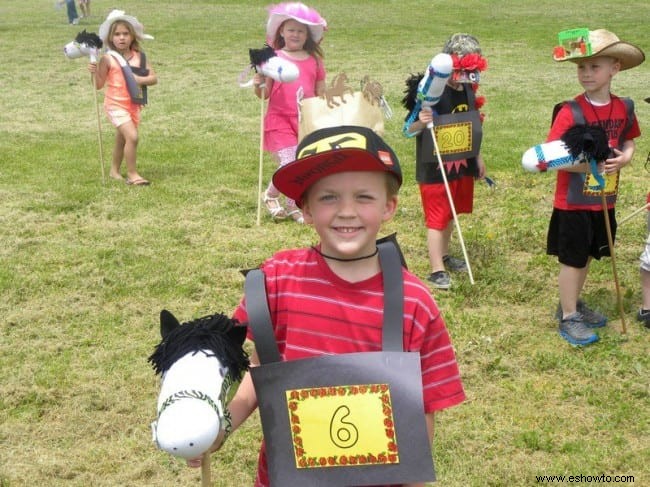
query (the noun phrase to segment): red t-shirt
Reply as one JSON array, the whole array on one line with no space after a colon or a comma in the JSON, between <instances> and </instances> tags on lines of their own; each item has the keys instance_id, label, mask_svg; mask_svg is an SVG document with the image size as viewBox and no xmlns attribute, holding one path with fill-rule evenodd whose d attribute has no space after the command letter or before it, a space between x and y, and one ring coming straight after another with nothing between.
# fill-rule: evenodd
<instances>
[{"instance_id":1,"label":"red t-shirt","mask_svg":"<svg viewBox=\"0 0 650 487\"><path fill-rule=\"evenodd\" d=\"M381 273L361 282L349 283L333 273L323 258L312 248L280 251L261 266L265 275L268 301L278 347L283 360L293 360L327 354L338 354L371 351L381 351L383 315L383 285ZM405 352L420 352L423 388L424 412L429 413L458 404L464 400L465 396L454 351L445 324L438 308L427 287L409 271L403 268L404 298L403 344ZM268 485L267 467L263 447L260 456L256 486ZM233 316L243 323L248 322L243 298Z\"/></svg>"},{"instance_id":2,"label":"red t-shirt","mask_svg":"<svg viewBox=\"0 0 650 487\"><path fill-rule=\"evenodd\" d=\"M609 104L601 106L594 106L581 94L575 98L581 109L586 123L593 125L600 125L606 131L610 147L619 148L619 139L627 124L627 115L625 103L619 98L613 95ZM572 204L567 199L569 189L570 179L577 177L576 173L559 170L557 172L554 207L563 210L581 210L602 211L601 199L593 204ZM547 138L547 142L560 139L567 130L575 124L570 106L566 103L558 113ZM632 125L625 136L625 140L631 140L640 136L640 129L635 116ZM611 180L607 185L607 188L612 188L613 194L617 193L619 173L605 176ZM610 203L608 207L613 208L615 203Z\"/></svg>"}]
</instances>

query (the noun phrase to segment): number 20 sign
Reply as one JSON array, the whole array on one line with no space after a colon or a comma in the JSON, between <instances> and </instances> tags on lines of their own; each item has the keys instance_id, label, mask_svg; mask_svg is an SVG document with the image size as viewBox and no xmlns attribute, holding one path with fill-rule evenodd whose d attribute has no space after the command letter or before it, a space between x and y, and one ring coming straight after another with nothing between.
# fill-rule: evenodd
<instances>
[{"instance_id":1,"label":"number 20 sign","mask_svg":"<svg viewBox=\"0 0 650 487\"><path fill-rule=\"evenodd\" d=\"M363 384L286 390L286 396L296 468L301 469L399 463L399 454L395 432L390 392L388 384Z\"/></svg>"},{"instance_id":2,"label":"number 20 sign","mask_svg":"<svg viewBox=\"0 0 650 487\"><path fill-rule=\"evenodd\" d=\"M460 112L444 115L434 117L434 128L439 151L443 161L450 161L474 157L480 152L480 147L482 139L482 129L480 121L480 116L478 111Z\"/></svg>"}]
</instances>

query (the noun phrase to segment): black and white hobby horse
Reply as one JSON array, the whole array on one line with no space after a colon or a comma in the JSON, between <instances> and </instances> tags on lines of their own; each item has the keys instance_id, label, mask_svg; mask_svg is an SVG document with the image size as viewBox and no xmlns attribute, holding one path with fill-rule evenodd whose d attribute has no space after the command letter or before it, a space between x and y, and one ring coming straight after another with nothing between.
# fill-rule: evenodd
<instances>
[{"instance_id":1,"label":"black and white hobby horse","mask_svg":"<svg viewBox=\"0 0 650 487\"><path fill-rule=\"evenodd\" d=\"M247 328L236 321L222 314L209 315L181 324L167 309L160 312L160 328L162 339L149 359L156 373L163 375L157 405L157 419L152 424L153 438L159 448L175 456L187 459L196 458L207 452L221 431L230 432L230 416L225 406L230 386L241 379L243 374L249 367L248 355L243 348Z\"/></svg>"}]
</instances>

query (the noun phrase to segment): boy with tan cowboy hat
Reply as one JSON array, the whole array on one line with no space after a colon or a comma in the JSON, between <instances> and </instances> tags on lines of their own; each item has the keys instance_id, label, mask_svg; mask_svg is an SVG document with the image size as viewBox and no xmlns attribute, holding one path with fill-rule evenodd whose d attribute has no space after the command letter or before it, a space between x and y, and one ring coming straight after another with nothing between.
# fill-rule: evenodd
<instances>
[{"instance_id":1,"label":"boy with tan cowboy hat","mask_svg":"<svg viewBox=\"0 0 650 487\"><path fill-rule=\"evenodd\" d=\"M617 97L610 91L612 79L620 71L630 69L642 63L645 57L641 49L620 39L608 30L573 29L559 33L559 46L553 50L554 61L571 61L577 65L577 78L585 92L562 105L553 123L546 142L557 140L571 127L578 124L599 125L606 133L611 151L610 158L598 162L597 172L591 173L590 164L580 164L557 171L554 204L547 237L547 254L557 256L560 266L558 281L560 303L556 313L560 335L572 345L583 346L595 342L600 338L592 329L605 326L608 318L591 309L580 298L587 276L590 260L612 255L608 241L607 219L610 223L612 242L616 231L615 206L619 183L619 171L632 160L635 149L634 139L641 135L632 100ZM605 203L608 219L605 218Z\"/></svg>"}]
</instances>

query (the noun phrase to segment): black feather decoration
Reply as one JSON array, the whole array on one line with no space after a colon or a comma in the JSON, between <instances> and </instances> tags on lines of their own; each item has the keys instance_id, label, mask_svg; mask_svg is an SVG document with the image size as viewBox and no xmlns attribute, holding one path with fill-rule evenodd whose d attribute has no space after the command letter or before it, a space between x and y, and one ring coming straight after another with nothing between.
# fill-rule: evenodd
<instances>
[{"instance_id":1,"label":"black feather decoration","mask_svg":"<svg viewBox=\"0 0 650 487\"><path fill-rule=\"evenodd\" d=\"M266 43L262 49L249 49L249 54L251 63L251 67L256 67L268 61L272 57L276 56L275 50Z\"/></svg>"},{"instance_id":2,"label":"black feather decoration","mask_svg":"<svg viewBox=\"0 0 650 487\"><path fill-rule=\"evenodd\" d=\"M419 73L417 74L411 74L409 78L406 81L406 90L404 91L405 95L402 100L402 104L410 113L416 105L417 101L418 88L420 81L424 78L424 73Z\"/></svg>"},{"instance_id":3,"label":"black feather decoration","mask_svg":"<svg viewBox=\"0 0 650 487\"><path fill-rule=\"evenodd\" d=\"M85 29L76 36L75 41L80 44L85 44L91 47L102 48L103 44L102 39L96 34L87 32Z\"/></svg>"},{"instance_id":4,"label":"black feather decoration","mask_svg":"<svg viewBox=\"0 0 650 487\"><path fill-rule=\"evenodd\" d=\"M561 138L571 156L576 159L582 155L589 161L593 159L599 162L607 159L610 155L610 150L607 135L605 131L602 127L595 125L590 125L578 124L569 128Z\"/></svg>"},{"instance_id":5,"label":"black feather decoration","mask_svg":"<svg viewBox=\"0 0 650 487\"><path fill-rule=\"evenodd\" d=\"M161 374L168 370L176 361L188 353L207 350L211 352L209 356L216 356L224 367L228 368L230 374L235 381L240 380L244 372L249 366L248 354L244 351L242 346L246 335L246 327L238 326L238 322L222 314L213 314L187 322L175 327L165 335L153 353L148 359L157 374ZM173 317L170 313L163 311L161 318L166 313Z\"/></svg>"}]
</instances>

